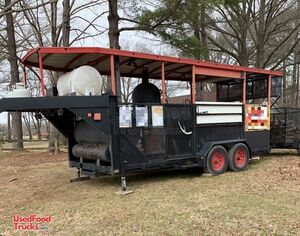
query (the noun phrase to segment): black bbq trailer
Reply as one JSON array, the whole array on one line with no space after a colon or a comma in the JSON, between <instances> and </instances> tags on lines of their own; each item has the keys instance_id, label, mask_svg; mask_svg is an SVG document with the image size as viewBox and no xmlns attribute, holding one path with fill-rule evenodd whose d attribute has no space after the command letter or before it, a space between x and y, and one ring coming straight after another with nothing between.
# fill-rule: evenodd
<instances>
[{"instance_id":1,"label":"black bbq trailer","mask_svg":"<svg viewBox=\"0 0 300 236\"><path fill-rule=\"evenodd\" d=\"M278 98L281 94L281 72L221 64L210 62L103 48L37 48L29 51L23 58L24 82L27 83L26 67L39 68L42 97L4 98L0 100L0 112L6 111L35 112L50 121L68 140L68 153L69 165L78 169L79 176L121 175L122 190L126 190L125 173L192 168L192 167L207 168L212 175L224 173L228 168L233 171L243 171L253 156L262 153L269 153L271 149L270 134L272 98ZM55 87L51 96L47 96L44 80L44 70L68 72L83 65L88 65L97 69L101 75L111 76L111 92L100 96L58 96ZM186 104L169 104L166 94L166 84L167 80L186 81L190 87L190 102ZM143 82L134 90L133 103L125 104L120 101L120 80L124 77L142 78ZM216 91L215 102L197 101L196 87L197 83L210 83L215 85ZM161 80L160 92L148 79Z\"/></svg>"}]
</instances>

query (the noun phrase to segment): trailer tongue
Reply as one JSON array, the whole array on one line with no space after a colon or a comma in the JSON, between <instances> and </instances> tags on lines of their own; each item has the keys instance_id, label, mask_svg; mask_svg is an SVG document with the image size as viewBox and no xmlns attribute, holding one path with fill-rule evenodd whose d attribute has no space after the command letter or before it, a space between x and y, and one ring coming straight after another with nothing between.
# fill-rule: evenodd
<instances>
[{"instance_id":1,"label":"trailer tongue","mask_svg":"<svg viewBox=\"0 0 300 236\"><path fill-rule=\"evenodd\" d=\"M88 65L96 69L84 68L93 73L93 80L87 74L72 77L73 72L63 76L59 94L65 96L47 96L40 97L6 98L0 100L0 112L7 111L37 112L50 121L68 140L69 165L78 169L81 175L96 176L118 174L122 176L123 191L126 187L125 173L191 168L207 168L212 175L223 174L228 168L235 172L245 170L252 155L259 153L266 153L270 151L270 118L271 98L280 96L279 89L281 72L271 71L192 60L110 49L96 48L40 48L31 50L23 59L24 69L28 66L40 68L41 94L46 95L43 69L62 72L69 72L83 65ZM191 89L190 104L167 104L166 80L183 81L189 82ZM120 96L120 76L142 78L143 82L134 89L133 103L122 103ZM216 102L196 101L196 85L198 83L214 83L216 88ZM106 94L99 95L99 77L97 70L102 75L110 75L112 91L110 95ZM151 83L147 79L161 80L161 96L156 85ZM266 104L256 104L252 101L266 101ZM58 95L54 87L53 94Z\"/></svg>"}]
</instances>

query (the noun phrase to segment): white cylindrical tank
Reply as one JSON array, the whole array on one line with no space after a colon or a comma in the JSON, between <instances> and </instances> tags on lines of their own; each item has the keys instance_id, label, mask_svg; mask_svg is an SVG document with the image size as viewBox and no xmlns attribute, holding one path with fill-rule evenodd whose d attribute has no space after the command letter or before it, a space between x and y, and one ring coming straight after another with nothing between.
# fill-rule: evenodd
<instances>
[{"instance_id":1,"label":"white cylindrical tank","mask_svg":"<svg viewBox=\"0 0 300 236\"><path fill-rule=\"evenodd\" d=\"M59 77L57 84L57 88L59 96L68 95L74 93L78 96L82 96L101 95L102 79L102 78L99 72L94 68L90 66L85 65L77 68L70 72Z\"/></svg>"},{"instance_id":2,"label":"white cylindrical tank","mask_svg":"<svg viewBox=\"0 0 300 236\"><path fill-rule=\"evenodd\" d=\"M6 97L8 98L21 97L31 97L31 95L30 90L26 89L24 84L22 83L16 83L15 86L12 91L9 92Z\"/></svg>"}]
</instances>

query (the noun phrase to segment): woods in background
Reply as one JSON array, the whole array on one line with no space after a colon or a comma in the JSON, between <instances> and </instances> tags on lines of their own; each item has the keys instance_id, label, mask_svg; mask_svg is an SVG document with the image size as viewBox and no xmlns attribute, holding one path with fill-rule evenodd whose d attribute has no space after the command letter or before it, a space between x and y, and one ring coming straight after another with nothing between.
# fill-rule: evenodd
<instances>
[{"instance_id":1,"label":"woods in background","mask_svg":"<svg viewBox=\"0 0 300 236\"><path fill-rule=\"evenodd\" d=\"M120 37L131 32L144 32L141 40L150 43L154 41L170 47L178 56L209 60L218 62L272 69L284 70L285 74L283 81L283 96L280 101L283 106L299 106L300 30L300 0L153 0L123 0L87 0L1 0L0 5L0 61L1 65L0 74L0 82L4 85L2 91L7 85L11 86L22 79L21 74L20 58L31 48L46 46L92 46L91 42L96 46L108 46L112 48L120 48L130 41L126 42L121 41ZM7 123L11 130L12 140L22 140L22 117L20 113L11 113L11 123ZM39 96L39 74L33 69L28 72L29 84L34 95ZM46 88L55 87L59 74L47 72L47 81ZM130 100L130 79L121 85L123 93L123 100ZM58 132L51 127L50 136L57 139ZM16 149L22 149L22 141L13 143ZM26 125L30 119L33 123L34 117L30 118L23 117ZM39 125L35 119L34 124ZM145 40L146 36L151 40Z\"/></svg>"}]
</instances>

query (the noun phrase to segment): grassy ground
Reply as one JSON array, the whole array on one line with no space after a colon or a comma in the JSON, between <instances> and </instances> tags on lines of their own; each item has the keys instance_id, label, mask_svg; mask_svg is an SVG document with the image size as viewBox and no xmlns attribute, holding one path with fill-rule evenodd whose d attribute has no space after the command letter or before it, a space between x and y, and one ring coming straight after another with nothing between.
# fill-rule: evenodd
<instances>
[{"instance_id":1,"label":"grassy ground","mask_svg":"<svg viewBox=\"0 0 300 236\"><path fill-rule=\"evenodd\" d=\"M25 153L21 154L7 154L0 162L1 169L0 176L0 235L173 235L300 235L300 158L291 153L287 156L281 153L273 154L251 164L246 172L238 173L229 172L223 175L215 177L208 175L201 176L197 170L190 171L152 174L143 174L131 176L127 179L130 188L134 193L124 196L116 195L120 184L119 178L111 177L103 177L82 182L69 183L69 179L75 177L76 170L68 168L65 153L55 157L45 153ZM22 232L14 230L12 224L12 216L17 215L26 216L30 214L36 214L42 216L52 215L52 223L43 225L49 230L34 232ZM18 179L10 182L14 178Z\"/></svg>"}]
</instances>

